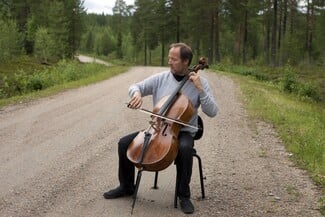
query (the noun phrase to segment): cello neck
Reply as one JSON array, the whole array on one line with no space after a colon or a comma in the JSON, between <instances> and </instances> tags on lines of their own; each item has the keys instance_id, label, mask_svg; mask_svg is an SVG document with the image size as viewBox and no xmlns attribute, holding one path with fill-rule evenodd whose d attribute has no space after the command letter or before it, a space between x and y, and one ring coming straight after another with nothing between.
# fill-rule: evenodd
<instances>
[{"instance_id":1,"label":"cello neck","mask_svg":"<svg viewBox=\"0 0 325 217\"><path fill-rule=\"evenodd\" d=\"M178 94L180 93L180 91L188 79L189 78L188 74L186 74L178 86L174 91L169 97L160 109L158 114L162 116L164 116L167 112L168 108L174 103L177 98Z\"/></svg>"}]
</instances>

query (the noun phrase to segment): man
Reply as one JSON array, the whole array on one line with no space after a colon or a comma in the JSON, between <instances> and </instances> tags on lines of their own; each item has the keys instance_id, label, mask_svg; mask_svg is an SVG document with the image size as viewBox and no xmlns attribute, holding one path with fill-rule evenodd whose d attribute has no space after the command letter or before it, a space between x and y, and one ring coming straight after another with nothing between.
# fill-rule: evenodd
<instances>
[{"instance_id":1,"label":"man","mask_svg":"<svg viewBox=\"0 0 325 217\"><path fill-rule=\"evenodd\" d=\"M175 90L181 81L188 72L188 68L191 62L193 55L191 48L183 43L175 43L170 46L168 63L170 67L170 70L151 76L141 82L131 85L129 89L129 95L131 99L128 106L133 109L137 109L141 107L142 103L142 97L149 95L153 95L153 105L156 105L162 97L169 95ZM192 167L193 161L192 150L194 143L194 136L197 130L189 127L182 127L178 137L179 143L179 148L177 156L175 160L178 175L180 175L180 182L179 189L177 193L180 203L182 211L188 214L194 212L194 207L190 199L190 183L192 172ZM198 108L201 106L202 111L208 116L213 117L217 114L218 109L206 79L191 71L188 80L182 88L182 93L188 97L194 106L195 111L189 123L196 126L198 118ZM116 188L103 194L104 198L109 199L132 195L134 192L134 181L135 171L134 166L129 160L126 155L128 146L139 132L135 132L120 139L118 145L119 165L119 169L118 173L120 185Z\"/></svg>"}]
</instances>

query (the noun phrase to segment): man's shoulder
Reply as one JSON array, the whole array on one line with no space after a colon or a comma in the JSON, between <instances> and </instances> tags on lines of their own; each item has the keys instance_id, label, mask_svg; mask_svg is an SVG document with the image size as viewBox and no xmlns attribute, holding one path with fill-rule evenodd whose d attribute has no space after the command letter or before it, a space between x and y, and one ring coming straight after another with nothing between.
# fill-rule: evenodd
<instances>
[{"instance_id":1,"label":"man's shoulder","mask_svg":"<svg viewBox=\"0 0 325 217\"><path fill-rule=\"evenodd\" d=\"M154 74L154 76L166 78L167 77L171 75L169 74L171 74L169 70L164 70L166 71L161 71L156 74Z\"/></svg>"},{"instance_id":2,"label":"man's shoulder","mask_svg":"<svg viewBox=\"0 0 325 217\"><path fill-rule=\"evenodd\" d=\"M165 75L169 75L170 74L170 70L165 70L160 72L157 74Z\"/></svg>"}]
</instances>

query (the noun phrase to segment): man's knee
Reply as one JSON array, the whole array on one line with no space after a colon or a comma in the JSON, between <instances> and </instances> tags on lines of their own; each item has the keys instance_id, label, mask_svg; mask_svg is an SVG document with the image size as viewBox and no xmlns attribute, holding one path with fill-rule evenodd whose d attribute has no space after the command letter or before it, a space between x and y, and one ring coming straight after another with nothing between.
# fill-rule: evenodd
<instances>
[{"instance_id":1,"label":"man's knee","mask_svg":"<svg viewBox=\"0 0 325 217\"><path fill-rule=\"evenodd\" d=\"M131 143L138 133L139 132L136 132L125 136L121 138L120 139L118 143L118 153L120 154L124 154L122 155L126 154L128 147Z\"/></svg>"}]
</instances>

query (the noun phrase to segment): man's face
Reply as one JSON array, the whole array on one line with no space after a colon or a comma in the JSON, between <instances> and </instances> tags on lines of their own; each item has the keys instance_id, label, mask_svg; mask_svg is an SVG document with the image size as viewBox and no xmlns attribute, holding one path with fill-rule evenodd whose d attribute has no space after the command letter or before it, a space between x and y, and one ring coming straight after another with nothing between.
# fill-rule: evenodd
<instances>
[{"instance_id":1,"label":"man's face","mask_svg":"<svg viewBox=\"0 0 325 217\"><path fill-rule=\"evenodd\" d=\"M168 63L170 67L172 73L179 75L183 75L187 72L188 64L188 60L184 61L180 58L180 47L174 47L169 50L169 58Z\"/></svg>"}]
</instances>

